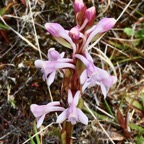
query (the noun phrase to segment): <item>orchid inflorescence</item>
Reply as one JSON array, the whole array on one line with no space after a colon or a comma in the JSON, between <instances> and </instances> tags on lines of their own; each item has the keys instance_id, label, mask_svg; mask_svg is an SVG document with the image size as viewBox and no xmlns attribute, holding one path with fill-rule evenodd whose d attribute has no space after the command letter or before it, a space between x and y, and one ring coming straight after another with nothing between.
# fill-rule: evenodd
<instances>
[{"instance_id":1,"label":"orchid inflorescence","mask_svg":"<svg viewBox=\"0 0 144 144\"><path fill-rule=\"evenodd\" d=\"M45 26L46 30L61 44L66 47L72 49L72 54L70 58L64 58L65 52L60 53L53 48L48 49L48 60L45 61L41 60L35 60L35 66L41 69L43 75L42 77L49 87L54 81L56 73L60 70L63 72L64 76L62 86L62 93L65 92L67 96L67 108L62 107L60 101L51 102L45 105L40 105L32 104L30 108L33 114L37 120L37 127L39 128L42 124L46 114L51 112L62 111L62 112L57 118L56 122L61 123L65 122L65 121L74 125L78 122L80 122L86 125L88 124L88 117L84 114L79 106L79 102L86 88L92 87L96 85L100 86L102 93L105 99L110 88L117 80L116 76L112 76L106 71L94 65L94 61L89 52L89 44L92 42L97 40L103 33L108 31L115 25L116 21L114 18L104 18L95 25L94 23L96 15L95 8L94 6L90 8L86 7L82 0L74 0L74 9L76 22L76 26L69 30L65 30L60 24L56 23L46 23Z\"/></svg>"}]
</instances>

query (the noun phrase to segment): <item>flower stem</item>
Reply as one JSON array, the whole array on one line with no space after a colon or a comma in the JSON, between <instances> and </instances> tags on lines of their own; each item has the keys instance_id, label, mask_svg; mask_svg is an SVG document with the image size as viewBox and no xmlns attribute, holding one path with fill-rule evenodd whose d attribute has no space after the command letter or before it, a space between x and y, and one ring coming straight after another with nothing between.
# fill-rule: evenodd
<instances>
[{"instance_id":1,"label":"flower stem","mask_svg":"<svg viewBox=\"0 0 144 144\"><path fill-rule=\"evenodd\" d=\"M69 122L65 121L63 124L63 127L61 136L61 140L62 144L72 144L72 140L71 137L73 129L73 125Z\"/></svg>"}]
</instances>

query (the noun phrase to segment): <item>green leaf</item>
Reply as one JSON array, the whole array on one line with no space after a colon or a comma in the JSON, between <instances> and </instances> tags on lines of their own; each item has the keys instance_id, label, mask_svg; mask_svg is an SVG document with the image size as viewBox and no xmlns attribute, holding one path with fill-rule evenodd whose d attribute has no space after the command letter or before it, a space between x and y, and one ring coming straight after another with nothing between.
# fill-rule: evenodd
<instances>
[{"instance_id":1,"label":"green leaf","mask_svg":"<svg viewBox=\"0 0 144 144\"><path fill-rule=\"evenodd\" d=\"M144 107L144 92L143 90L140 94L140 100L141 98L143 109Z\"/></svg>"},{"instance_id":2,"label":"green leaf","mask_svg":"<svg viewBox=\"0 0 144 144\"><path fill-rule=\"evenodd\" d=\"M144 137L143 136L140 136L136 137L137 144L144 144L143 141L144 143Z\"/></svg>"},{"instance_id":3,"label":"green leaf","mask_svg":"<svg viewBox=\"0 0 144 144\"><path fill-rule=\"evenodd\" d=\"M104 98L104 102L109 113L113 116L114 116L114 115L110 106Z\"/></svg>"},{"instance_id":4,"label":"green leaf","mask_svg":"<svg viewBox=\"0 0 144 144\"><path fill-rule=\"evenodd\" d=\"M82 97L80 99L77 107L81 109L84 105L84 101Z\"/></svg>"},{"instance_id":5,"label":"green leaf","mask_svg":"<svg viewBox=\"0 0 144 144\"><path fill-rule=\"evenodd\" d=\"M38 133L36 136L36 140L37 144L41 144L40 139ZM36 122L34 122L34 132L35 134L39 131L37 131Z\"/></svg>"},{"instance_id":6,"label":"green leaf","mask_svg":"<svg viewBox=\"0 0 144 144\"><path fill-rule=\"evenodd\" d=\"M77 60L76 65L76 71L79 77L80 77L80 76L85 69L85 65L83 64L81 60Z\"/></svg>"},{"instance_id":7,"label":"green leaf","mask_svg":"<svg viewBox=\"0 0 144 144\"><path fill-rule=\"evenodd\" d=\"M144 39L144 29L141 30L136 33L136 37L142 39Z\"/></svg>"},{"instance_id":8,"label":"green leaf","mask_svg":"<svg viewBox=\"0 0 144 144\"><path fill-rule=\"evenodd\" d=\"M29 133L30 143L31 144L36 144L30 134Z\"/></svg>"},{"instance_id":9,"label":"green leaf","mask_svg":"<svg viewBox=\"0 0 144 144\"><path fill-rule=\"evenodd\" d=\"M135 39L137 40L133 40L134 47L135 46L137 46L140 42L141 39Z\"/></svg>"},{"instance_id":10,"label":"green leaf","mask_svg":"<svg viewBox=\"0 0 144 144\"><path fill-rule=\"evenodd\" d=\"M131 105L142 111L143 109L142 105L136 100L132 100L134 99L127 97L125 98L128 103L131 104L133 104Z\"/></svg>"},{"instance_id":11,"label":"green leaf","mask_svg":"<svg viewBox=\"0 0 144 144\"><path fill-rule=\"evenodd\" d=\"M139 132L139 134L143 134L144 132L144 128L142 128L142 127L132 123L130 124L129 125L130 128Z\"/></svg>"},{"instance_id":12,"label":"green leaf","mask_svg":"<svg viewBox=\"0 0 144 144\"><path fill-rule=\"evenodd\" d=\"M124 28L124 32L129 36L130 36L134 35L135 31L133 29L129 28Z\"/></svg>"},{"instance_id":13,"label":"green leaf","mask_svg":"<svg viewBox=\"0 0 144 144\"><path fill-rule=\"evenodd\" d=\"M57 41L64 46L71 49L71 45L64 39L59 37L54 37L56 40Z\"/></svg>"},{"instance_id":14,"label":"green leaf","mask_svg":"<svg viewBox=\"0 0 144 144\"><path fill-rule=\"evenodd\" d=\"M0 23L0 29L8 30L9 28L5 25Z\"/></svg>"},{"instance_id":15,"label":"green leaf","mask_svg":"<svg viewBox=\"0 0 144 144\"><path fill-rule=\"evenodd\" d=\"M4 7L0 9L0 16L2 16L6 14L8 12L6 11L10 11L9 10L12 6L14 3L15 2L11 2L9 3Z\"/></svg>"},{"instance_id":16,"label":"green leaf","mask_svg":"<svg viewBox=\"0 0 144 144\"><path fill-rule=\"evenodd\" d=\"M6 8L2 8L1 10L0 8L0 16L3 16L6 12Z\"/></svg>"}]
</instances>

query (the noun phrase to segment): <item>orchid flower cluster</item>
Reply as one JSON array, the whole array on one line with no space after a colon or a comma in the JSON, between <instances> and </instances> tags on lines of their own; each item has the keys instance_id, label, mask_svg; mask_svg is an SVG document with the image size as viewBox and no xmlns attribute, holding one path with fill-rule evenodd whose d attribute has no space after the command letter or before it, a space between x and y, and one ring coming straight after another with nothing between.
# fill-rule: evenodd
<instances>
[{"instance_id":1,"label":"orchid flower cluster","mask_svg":"<svg viewBox=\"0 0 144 144\"><path fill-rule=\"evenodd\" d=\"M30 108L33 114L37 120L37 127L39 128L42 124L47 113L61 111L61 114L57 118L56 123L62 123L67 122L72 124L70 125L75 125L78 121L86 125L88 124L88 117L84 114L79 106L79 102L82 97L82 95L87 88L90 88L96 85L100 86L104 98L106 98L108 91L117 80L116 76L111 76L108 72L94 65L94 61L89 52L89 44L94 41L98 39L103 33L108 31L115 25L116 21L114 18L104 18L99 21L96 25L94 23L96 15L95 7L87 8L82 0L74 0L74 10L76 22L76 26L69 30L65 30L60 24L56 23L46 23L45 26L46 30L61 44L65 47L72 49L72 55L68 58L64 58L65 52L60 53L53 48L48 49L48 60L44 61L44 60L35 60L35 66L41 69L43 75L42 77L49 87L53 83L57 72L59 71L63 72L64 76L62 84L62 89L65 93L67 98L67 107L62 107L60 101L56 101L43 105L32 104Z\"/></svg>"}]
</instances>

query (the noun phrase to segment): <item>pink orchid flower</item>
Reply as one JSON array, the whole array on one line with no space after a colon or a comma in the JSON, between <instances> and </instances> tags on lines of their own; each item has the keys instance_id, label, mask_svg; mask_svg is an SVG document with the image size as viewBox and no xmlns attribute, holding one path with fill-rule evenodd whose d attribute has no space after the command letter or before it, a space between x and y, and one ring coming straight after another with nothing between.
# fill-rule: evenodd
<instances>
[{"instance_id":1,"label":"pink orchid flower","mask_svg":"<svg viewBox=\"0 0 144 144\"><path fill-rule=\"evenodd\" d=\"M115 82L116 84L117 79L116 76L112 76L106 71L95 66L93 62L92 58L88 52L86 52L85 57L81 55L77 54L74 56L76 57L82 61L86 67L86 68L83 72L80 77L80 82L83 86L82 87L83 92L88 86L88 88L92 87L97 84L98 85L100 85L102 93L104 96L105 99L106 97L106 96L110 88Z\"/></svg>"},{"instance_id":2,"label":"pink orchid flower","mask_svg":"<svg viewBox=\"0 0 144 144\"><path fill-rule=\"evenodd\" d=\"M46 114L51 113L49 112L61 111L66 110L64 108L59 106L60 104L60 102L58 101L54 101L56 102L51 102L45 105L41 105L33 104L30 106L31 111L36 118L37 120L37 128L39 128L42 124L44 120Z\"/></svg>"},{"instance_id":3,"label":"pink orchid flower","mask_svg":"<svg viewBox=\"0 0 144 144\"><path fill-rule=\"evenodd\" d=\"M87 37L86 43L84 44L83 49L87 49L86 48L89 44L97 35L98 34L103 33L109 30L115 25L116 21L114 18L103 18L103 19L99 21L97 25L95 25L89 29L85 32L85 36Z\"/></svg>"},{"instance_id":4,"label":"pink orchid flower","mask_svg":"<svg viewBox=\"0 0 144 144\"><path fill-rule=\"evenodd\" d=\"M45 79L49 87L53 82L56 74L56 72L57 70L66 68L70 68L75 69L75 66L72 64L70 64L74 61L72 59L66 58L62 58L64 57L64 53L59 54L54 48L52 48L48 50L48 59L50 60L46 61L40 60L36 60L35 63L36 67L41 68L41 70L43 74L43 76L42 77L45 82Z\"/></svg>"},{"instance_id":5,"label":"pink orchid flower","mask_svg":"<svg viewBox=\"0 0 144 144\"><path fill-rule=\"evenodd\" d=\"M77 91L74 96L74 98L71 91L72 90L68 90L68 100L69 108L65 109L58 117L57 119L57 123L62 123L64 120L69 119L67 120L73 124L71 125L75 125L77 123L75 122L80 122L86 125L88 124L88 119L86 115L78 108L77 107L80 97L80 91Z\"/></svg>"},{"instance_id":6,"label":"pink orchid flower","mask_svg":"<svg viewBox=\"0 0 144 144\"><path fill-rule=\"evenodd\" d=\"M72 48L74 51L75 53L76 49L76 46L72 40L68 33L70 31L65 30L60 24L56 23L46 23L45 26L46 30L51 34L52 34L55 39L61 44L69 48Z\"/></svg>"}]
</instances>

